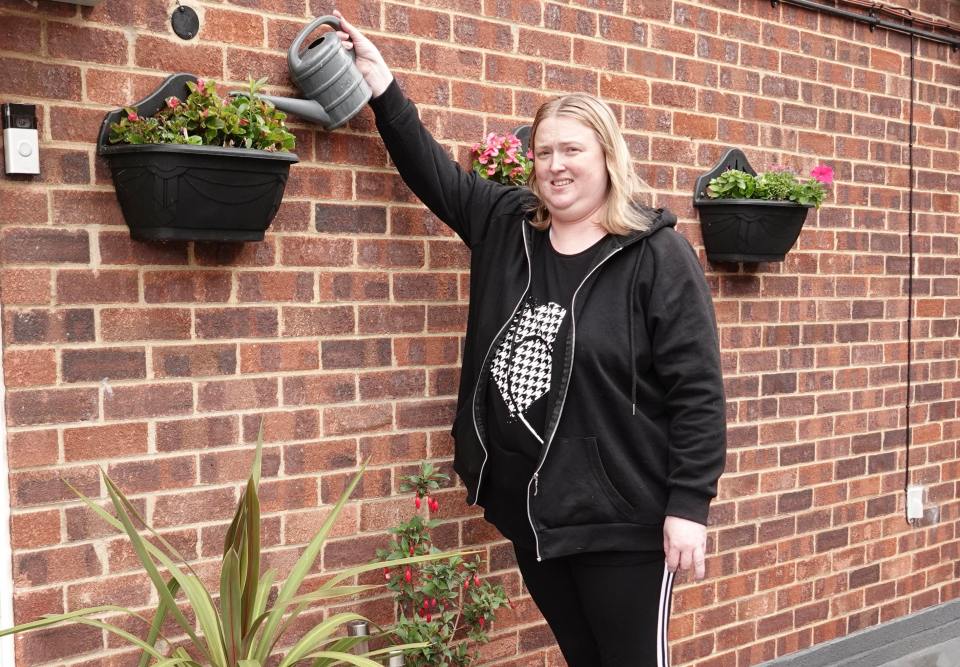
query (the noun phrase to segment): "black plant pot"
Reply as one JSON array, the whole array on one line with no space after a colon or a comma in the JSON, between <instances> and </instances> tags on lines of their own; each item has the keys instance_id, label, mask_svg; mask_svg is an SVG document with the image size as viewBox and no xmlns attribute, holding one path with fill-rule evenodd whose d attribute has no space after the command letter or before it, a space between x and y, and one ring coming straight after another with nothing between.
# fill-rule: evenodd
<instances>
[{"instance_id":1,"label":"black plant pot","mask_svg":"<svg viewBox=\"0 0 960 667\"><path fill-rule=\"evenodd\" d=\"M706 191L711 179L732 168L756 175L740 149L730 149L713 169L698 178L693 202L699 213L704 244L708 259L713 262L737 262L750 263L783 261L787 252L793 247L798 238L811 206L805 206L792 202L740 199L714 199L707 196Z\"/></svg>"},{"instance_id":2,"label":"black plant pot","mask_svg":"<svg viewBox=\"0 0 960 667\"><path fill-rule=\"evenodd\" d=\"M291 165L299 160L296 154L248 149L172 144L112 145L108 143L110 125L119 120L124 111L120 109L109 113L102 123L97 152L104 157L110 167L118 199L132 237L137 240L260 241L279 209ZM152 95L135 105L140 115L150 116L160 109L165 99L173 95L183 98L189 93L185 82L197 80L190 74L178 74L170 77Z\"/></svg>"},{"instance_id":3,"label":"black plant pot","mask_svg":"<svg viewBox=\"0 0 960 667\"><path fill-rule=\"evenodd\" d=\"M799 235L811 206L802 206L796 203L753 200L728 200L705 201L698 205L703 239L708 259L714 262L741 262L750 263L783 261L787 252L793 247Z\"/></svg>"}]
</instances>

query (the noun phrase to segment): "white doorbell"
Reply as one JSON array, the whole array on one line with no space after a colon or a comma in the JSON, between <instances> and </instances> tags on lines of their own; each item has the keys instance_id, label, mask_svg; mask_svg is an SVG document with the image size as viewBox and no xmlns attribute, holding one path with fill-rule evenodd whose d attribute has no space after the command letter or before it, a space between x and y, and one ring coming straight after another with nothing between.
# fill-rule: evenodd
<instances>
[{"instance_id":1,"label":"white doorbell","mask_svg":"<svg viewBox=\"0 0 960 667\"><path fill-rule=\"evenodd\" d=\"M40 174L38 129L37 131L36 105L7 103L1 105L4 149L5 170L7 174Z\"/></svg>"}]
</instances>

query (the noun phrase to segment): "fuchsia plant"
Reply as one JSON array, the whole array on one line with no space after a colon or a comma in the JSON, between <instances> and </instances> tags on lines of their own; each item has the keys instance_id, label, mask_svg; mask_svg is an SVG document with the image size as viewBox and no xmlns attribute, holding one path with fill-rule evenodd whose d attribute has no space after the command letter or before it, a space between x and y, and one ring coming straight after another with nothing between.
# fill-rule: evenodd
<instances>
[{"instance_id":1,"label":"fuchsia plant","mask_svg":"<svg viewBox=\"0 0 960 667\"><path fill-rule=\"evenodd\" d=\"M433 667L441 664L450 667L465 667L475 664L479 656L478 646L488 640L487 631L497 609L510 604L502 587L481 579L479 572L481 561L477 556L470 559L457 555L428 562L404 564L411 559L440 553L431 543L430 530L439 523L420 514L424 504L431 513L439 511L439 502L433 494L448 477L429 463L423 463L419 473L406 476L400 490L415 492L414 504L416 511L409 520L389 530L393 537L387 549L378 549L377 556L384 564L383 574L388 589L394 592L399 622L391 630L402 641L412 645L423 644L422 648L407 650L404 663L409 667Z\"/></svg>"},{"instance_id":2,"label":"fuchsia plant","mask_svg":"<svg viewBox=\"0 0 960 667\"><path fill-rule=\"evenodd\" d=\"M492 132L485 137L484 142L478 142L472 146L473 168L482 178L495 181L506 185L525 185L530 175L533 165L533 157L530 151L523 153L521 141L510 132L503 135Z\"/></svg>"}]
</instances>

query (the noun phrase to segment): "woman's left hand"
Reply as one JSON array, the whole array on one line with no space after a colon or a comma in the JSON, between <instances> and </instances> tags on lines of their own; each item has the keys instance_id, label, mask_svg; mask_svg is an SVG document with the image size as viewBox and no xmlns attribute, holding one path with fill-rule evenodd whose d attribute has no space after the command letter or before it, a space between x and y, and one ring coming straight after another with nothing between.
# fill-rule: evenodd
<instances>
[{"instance_id":1,"label":"woman's left hand","mask_svg":"<svg viewBox=\"0 0 960 667\"><path fill-rule=\"evenodd\" d=\"M671 572L693 569L696 581L705 577L706 526L680 517L666 516L663 529L664 537L664 551L668 568Z\"/></svg>"}]
</instances>

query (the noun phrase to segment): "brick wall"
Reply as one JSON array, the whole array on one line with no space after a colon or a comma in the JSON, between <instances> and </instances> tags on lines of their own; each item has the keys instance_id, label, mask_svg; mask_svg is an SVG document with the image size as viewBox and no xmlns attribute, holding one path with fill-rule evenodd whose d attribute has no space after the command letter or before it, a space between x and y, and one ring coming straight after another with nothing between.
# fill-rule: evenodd
<instances>
[{"instance_id":1,"label":"brick wall","mask_svg":"<svg viewBox=\"0 0 960 667\"><path fill-rule=\"evenodd\" d=\"M323 570L366 560L412 503L398 491L399 476L424 457L446 462L468 281L468 253L411 197L389 165L368 111L332 135L297 125L301 163L293 167L283 206L263 244L137 244L128 237L105 166L93 153L98 124L108 109L140 99L170 72L187 71L233 83L266 74L276 93L290 93L284 50L306 19L333 9L329 0L191 1L203 20L198 40L183 43L169 29L170 2L106 0L94 9L44 1L0 0L0 101L33 102L40 106L42 175L0 178L0 278L17 621L107 601L149 608L151 593L125 546L73 500L61 477L89 495L106 497L96 471L102 465L184 552L213 565L261 417L266 418L265 539L271 564L285 568L361 459L371 457L370 469L323 556ZM729 458L711 520L709 580L678 587L671 631L675 664L722 667L751 665L960 596L958 494L960 259L960 53L919 41L915 212L913 481L927 484L941 519L932 527L911 529L903 519L906 376L908 37L761 0L595 0L565 4L527 0L425 0L412 4L350 0L340 8L376 39L432 130L462 158L483 133L527 123L539 102L558 91L587 90L613 102L656 201L679 213L681 231L699 248L699 229L690 201L694 181L730 146L742 146L756 167L832 165L838 174L834 195L807 225L785 263L744 267L703 264L716 299L729 401ZM519 606L497 626L484 663L519 665L562 664L552 638L521 589L506 546L455 489L441 492L441 544L479 546ZM17 639L18 664L128 665L130 656L96 630L76 626ZM921 15L960 23L959 0L899 0ZM388 613L384 598L373 598L360 609L381 619Z\"/></svg>"}]
</instances>

